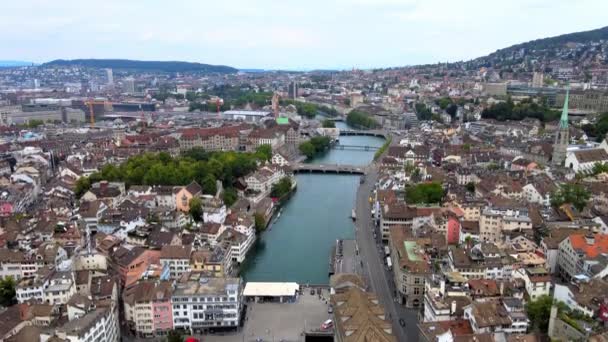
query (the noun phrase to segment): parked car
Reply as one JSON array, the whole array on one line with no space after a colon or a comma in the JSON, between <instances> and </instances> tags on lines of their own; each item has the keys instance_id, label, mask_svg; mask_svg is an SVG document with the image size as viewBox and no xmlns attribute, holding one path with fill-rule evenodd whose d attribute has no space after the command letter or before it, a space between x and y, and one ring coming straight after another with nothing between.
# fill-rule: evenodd
<instances>
[{"instance_id":1,"label":"parked car","mask_svg":"<svg viewBox=\"0 0 608 342\"><path fill-rule=\"evenodd\" d=\"M327 320L321 324L321 329L325 330L333 328L333 321L330 319Z\"/></svg>"},{"instance_id":2,"label":"parked car","mask_svg":"<svg viewBox=\"0 0 608 342\"><path fill-rule=\"evenodd\" d=\"M329 305L328 309L328 313L331 314L333 313L333 306L331 305Z\"/></svg>"},{"instance_id":3,"label":"parked car","mask_svg":"<svg viewBox=\"0 0 608 342\"><path fill-rule=\"evenodd\" d=\"M401 317L399 320L399 324L403 327L405 327L406 323L405 322Z\"/></svg>"},{"instance_id":4,"label":"parked car","mask_svg":"<svg viewBox=\"0 0 608 342\"><path fill-rule=\"evenodd\" d=\"M314 288L311 288L310 293L312 295L316 294L315 293L315 292Z\"/></svg>"}]
</instances>

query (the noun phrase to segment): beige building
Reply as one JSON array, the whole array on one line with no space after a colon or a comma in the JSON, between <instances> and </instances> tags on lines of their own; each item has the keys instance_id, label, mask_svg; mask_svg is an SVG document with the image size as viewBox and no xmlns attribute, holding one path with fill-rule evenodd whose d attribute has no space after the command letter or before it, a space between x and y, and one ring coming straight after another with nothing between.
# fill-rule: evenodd
<instances>
[{"instance_id":1,"label":"beige building","mask_svg":"<svg viewBox=\"0 0 608 342\"><path fill-rule=\"evenodd\" d=\"M401 297L402 303L407 307L418 307L423 305L425 279L431 270L423 247L415 238L407 236L406 229L402 227L394 226L390 228L390 238L389 242L394 273L394 279L396 287Z\"/></svg>"},{"instance_id":2,"label":"beige building","mask_svg":"<svg viewBox=\"0 0 608 342\"><path fill-rule=\"evenodd\" d=\"M196 147L200 147L207 151L227 151L236 150L239 148L240 132L241 126L228 126L230 127L207 128L193 128L182 131L179 140L180 151L186 151Z\"/></svg>"},{"instance_id":3,"label":"beige building","mask_svg":"<svg viewBox=\"0 0 608 342\"><path fill-rule=\"evenodd\" d=\"M608 111L608 91L604 91L588 90L584 91L580 90L570 90L568 104L569 109L575 109L587 111L602 112ZM556 107L562 107L564 103L566 92L561 92L556 95Z\"/></svg>"}]
</instances>

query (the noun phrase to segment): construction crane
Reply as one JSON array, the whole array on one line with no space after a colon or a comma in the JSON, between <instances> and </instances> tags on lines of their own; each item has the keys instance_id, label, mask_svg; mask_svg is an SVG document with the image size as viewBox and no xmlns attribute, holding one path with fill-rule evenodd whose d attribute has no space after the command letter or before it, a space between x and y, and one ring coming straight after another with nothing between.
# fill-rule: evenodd
<instances>
[{"instance_id":1,"label":"construction crane","mask_svg":"<svg viewBox=\"0 0 608 342\"><path fill-rule=\"evenodd\" d=\"M219 120L221 117L221 113L220 115L221 107L224 103L223 99L222 99L218 97L216 101L217 117Z\"/></svg>"},{"instance_id":2,"label":"construction crane","mask_svg":"<svg viewBox=\"0 0 608 342\"><path fill-rule=\"evenodd\" d=\"M100 100L90 99L85 102L85 105L87 105L89 109L90 118L90 122L91 128L93 128L95 124L94 105L102 105L105 107L104 108L109 105L112 105L112 103L106 100Z\"/></svg>"}]
</instances>

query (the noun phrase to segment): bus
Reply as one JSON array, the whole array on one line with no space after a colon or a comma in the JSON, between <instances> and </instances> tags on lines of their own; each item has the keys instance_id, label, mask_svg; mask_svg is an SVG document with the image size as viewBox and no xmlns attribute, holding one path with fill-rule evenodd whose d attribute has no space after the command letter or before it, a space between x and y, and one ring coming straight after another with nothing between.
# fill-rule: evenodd
<instances>
[{"instance_id":1,"label":"bus","mask_svg":"<svg viewBox=\"0 0 608 342\"><path fill-rule=\"evenodd\" d=\"M390 257L387 257L386 260L387 266L390 271L392 268L392 262Z\"/></svg>"},{"instance_id":2,"label":"bus","mask_svg":"<svg viewBox=\"0 0 608 342\"><path fill-rule=\"evenodd\" d=\"M386 246L384 247L385 255L386 256L388 257L390 254L390 250L388 246Z\"/></svg>"}]
</instances>

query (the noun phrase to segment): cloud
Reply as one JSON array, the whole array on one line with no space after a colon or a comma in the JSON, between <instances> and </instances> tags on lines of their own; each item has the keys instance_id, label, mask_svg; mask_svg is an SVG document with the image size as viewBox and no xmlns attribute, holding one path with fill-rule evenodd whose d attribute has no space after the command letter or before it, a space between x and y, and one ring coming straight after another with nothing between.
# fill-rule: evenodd
<instances>
[{"instance_id":1,"label":"cloud","mask_svg":"<svg viewBox=\"0 0 608 342\"><path fill-rule=\"evenodd\" d=\"M515 43L543 37L604 26L608 2L601 0L568 1L564 0L468 0L464 1L442 0L309 0L305 1L241 0L208 1L188 0L169 2L162 0L107 0L100 2L69 0L20 0L6 2L0 15L0 29L4 33L0 47L0 56L6 59L22 59L40 62L58 58L97 57L101 58L176 59L235 65L240 67L285 68L378 67L466 59L475 57Z\"/></svg>"}]
</instances>

